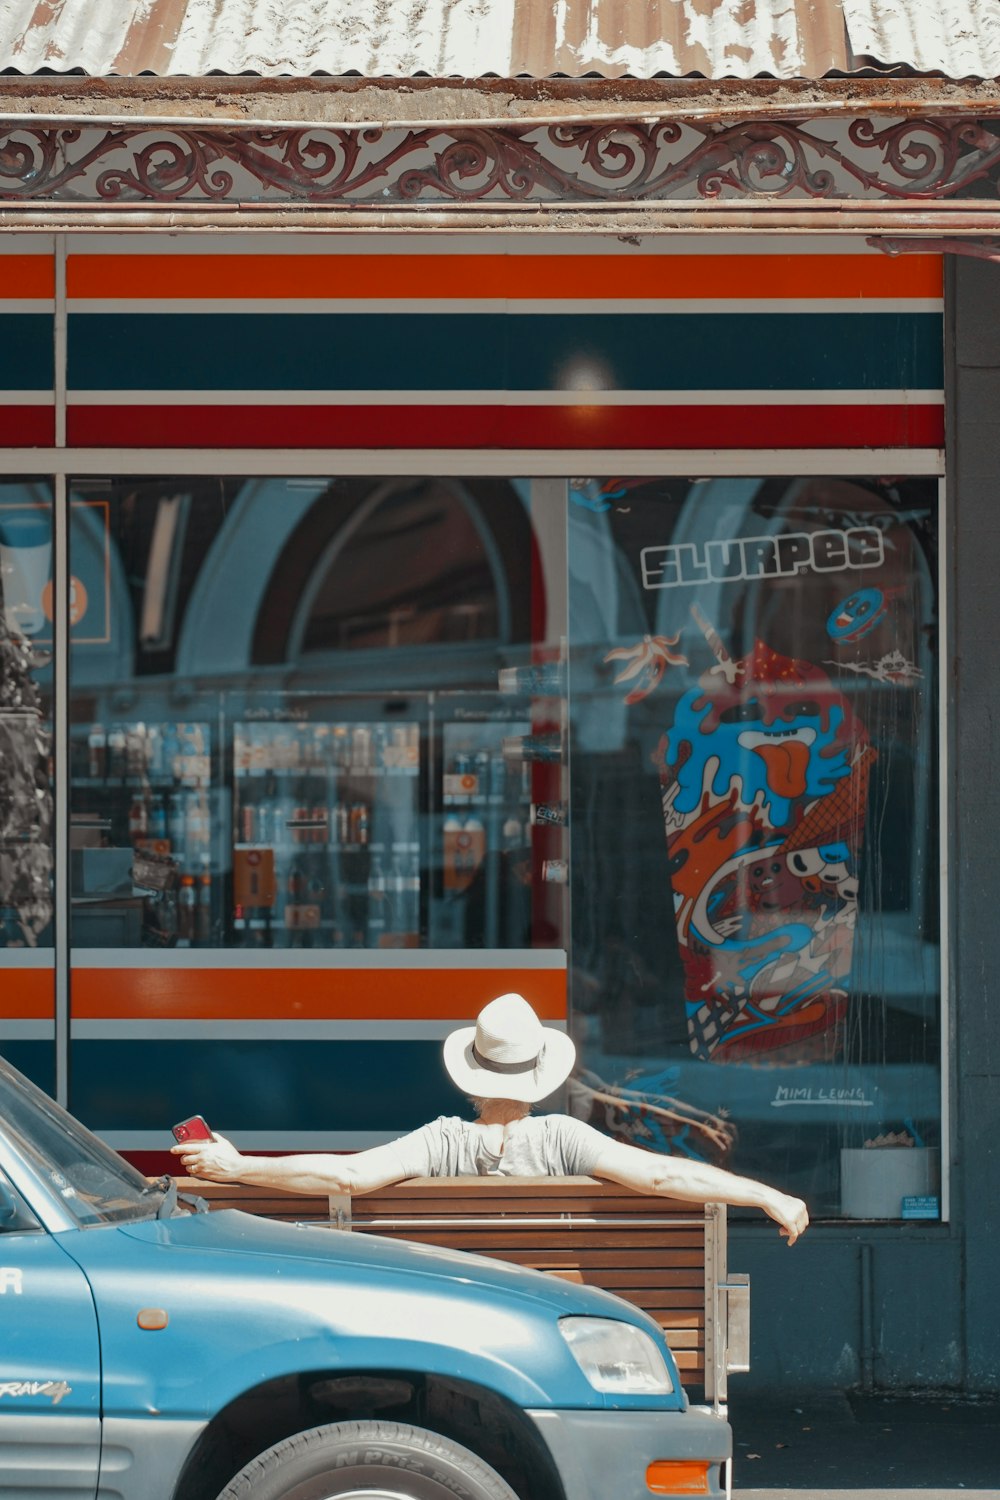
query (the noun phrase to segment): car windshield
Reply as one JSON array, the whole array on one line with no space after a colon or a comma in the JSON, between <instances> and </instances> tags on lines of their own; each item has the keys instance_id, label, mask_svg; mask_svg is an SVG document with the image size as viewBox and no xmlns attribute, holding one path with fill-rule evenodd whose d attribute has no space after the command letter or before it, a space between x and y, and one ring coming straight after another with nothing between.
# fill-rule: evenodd
<instances>
[{"instance_id":1,"label":"car windshield","mask_svg":"<svg viewBox=\"0 0 1000 1500\"><path fill-rule=\"evenodd\" d=\"M133 1221L172 1211L176 1203L176 1189L172 1178L152 1183L2 1058L0 1058L0 1128L14 1149L60 1201L81 1226Z\"/></svg>"}]
</instances>

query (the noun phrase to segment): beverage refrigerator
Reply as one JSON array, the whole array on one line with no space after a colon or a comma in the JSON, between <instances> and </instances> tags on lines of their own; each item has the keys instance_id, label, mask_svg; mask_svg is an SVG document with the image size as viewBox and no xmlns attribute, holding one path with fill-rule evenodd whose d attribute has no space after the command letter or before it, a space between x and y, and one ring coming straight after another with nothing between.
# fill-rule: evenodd
<instances>
[{"instance_id":1,"label":"beverage refrigerator","mask_svg":"<svg viewBox=\"0 0 1000 1500\"><path fill-rule=\"evenodd\" d=\"M191 694L183 720L147 704L131 718L78 719L73 728L71 829L73 942L80 947L194 947L238 949L523 949L564 945L568 835L561 701L535 669L506 670L496 691L338 697L304 692L267 695Z\"/></svg>"}]
</instances>

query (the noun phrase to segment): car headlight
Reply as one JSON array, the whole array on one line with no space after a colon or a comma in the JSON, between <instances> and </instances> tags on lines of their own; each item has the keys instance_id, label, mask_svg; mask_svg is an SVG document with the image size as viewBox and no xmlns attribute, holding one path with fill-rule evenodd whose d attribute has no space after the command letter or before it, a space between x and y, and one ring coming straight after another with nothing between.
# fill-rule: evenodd
<instances>
[{"instance_id":1,"label":"car headlight","mask_svg":"<svg viewBox=\"0 0 1000 1500\"><path fill-rule=\"evenodd\" d=\"M597 1390L614 1394L663 1395L672 1393L674 1389L672 1378L659 1349L653 1339L639 1328L617 1320L580 1316L559 1319L559 1328L573 1356L590 1384Z\"/></svg>"}]
</instances>

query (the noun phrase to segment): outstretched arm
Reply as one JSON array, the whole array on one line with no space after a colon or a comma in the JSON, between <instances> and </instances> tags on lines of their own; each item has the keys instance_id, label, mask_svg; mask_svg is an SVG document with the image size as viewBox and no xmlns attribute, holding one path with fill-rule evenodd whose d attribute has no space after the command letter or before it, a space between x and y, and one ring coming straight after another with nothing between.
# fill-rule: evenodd
<instances>
[{"instance_id":1,"label":"outstretched arm","mask_svg":"<svg viewBox=\"0 0 1000 1500\"><path fill-rule=\"evenodd\" d=\"M782 1193L762 1183L687 1158L657 1155L626 1144L608 1140L603 1147L593 1173L596 1177L609 1179L639 1192L658 1193L684 1201L703 1203L711 1201L759 1208L777 1222L791 1246L808 1225L810 1219L805 1205L800 1199Z\"/></svg>"},{"instance_id":2,"label":"outstretched arm","mask_svg":"<svg viewBox=\"0 0 1000 1500\"><path fill-rule=\"evenodd\" d=\"M240 1182L294 1192L327 1194L335 1192L362 1194L400 1180L408 1174L392 1142L347 1156L327 1154L307 1154L279 1157L244 1156L224 1137L216 1135L213 1141L188 1142L171 1148L171 1154L178 1156L189 1174L212 1182Z\"/></svg>"}]
</instances>

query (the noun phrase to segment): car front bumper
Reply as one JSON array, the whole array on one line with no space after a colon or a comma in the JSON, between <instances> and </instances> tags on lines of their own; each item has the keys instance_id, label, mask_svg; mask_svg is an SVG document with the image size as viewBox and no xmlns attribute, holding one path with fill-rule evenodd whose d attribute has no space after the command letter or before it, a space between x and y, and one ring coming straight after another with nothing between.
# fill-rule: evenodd
<instances>
[{"instance_id":1,"label":"car front bumper","mask_svg":"<svg viewBox=\"0 0 1000 1500\"><path fill-rule=\"evenodd\" d=\"M723 1465L732 1453L732 1429L724 1418L699 1408L682 1411L584 1411L536 1410L528 1412L551 1453L569 1500L653 1500L645 1478L648 1466L658 1460L708 1460L707 1496L725 1494ZM656 1490L659 1500L670 1500L671 1491ZM690 1497L691 1490L673 1492Z\"/></svg>"}]
</instances>

